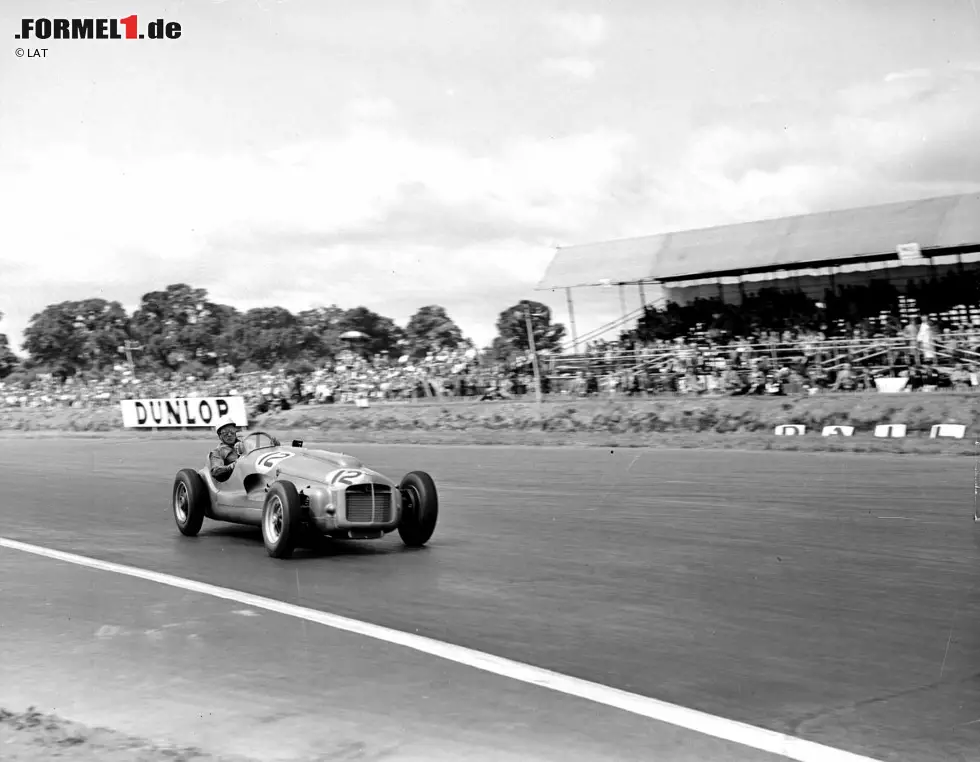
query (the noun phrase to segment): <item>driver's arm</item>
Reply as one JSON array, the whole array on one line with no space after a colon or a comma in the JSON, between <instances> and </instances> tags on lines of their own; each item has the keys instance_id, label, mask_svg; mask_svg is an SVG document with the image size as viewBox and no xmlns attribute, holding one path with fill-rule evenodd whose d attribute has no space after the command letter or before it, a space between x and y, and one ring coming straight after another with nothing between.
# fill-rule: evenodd
<instances>
[{"instance_id":1,"label":"driver's arm","mask_svg":"<svg viewBox=\"0 0 980 762\"><path fill-rule=\"evenodd\" d=\"M230 475L234 469L235 464L233 463L226 465L221 455L216 451L212 451L209 458L210 474L215 480L220 482L226 480Z\"/></svg>"}]
</instances>

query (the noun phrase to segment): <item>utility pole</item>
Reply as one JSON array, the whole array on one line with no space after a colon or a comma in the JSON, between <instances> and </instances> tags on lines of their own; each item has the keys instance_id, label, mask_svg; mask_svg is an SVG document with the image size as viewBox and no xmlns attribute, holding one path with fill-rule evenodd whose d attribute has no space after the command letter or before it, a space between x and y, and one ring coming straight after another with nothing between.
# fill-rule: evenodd
<instances>
[{"instance_id":1,"label":"utility pole","mask_svg":"<svg viewBox=\"0 0 980 762\"><path fill-rule=\"evenodd\" d=\"M133 377L134 379L136 376L136 370L132 352L143 350L143 346L134 341L126 340L122 346L118 347L118 351L125 354Z\"/></svg>"},{"instance_id":2,"label":"utility pole","mask_svg":"<svg viewBox=\"0 0 980 762\"><path fill-rule=\"evenodd\" d=\"M524 314L530 349L535 382L535 390L536 402L539 414L541 413L542 395L541 382L536 347L533 334L533 330L529 306L525 302L524 309Z\"/></svg>"}]
</instances>

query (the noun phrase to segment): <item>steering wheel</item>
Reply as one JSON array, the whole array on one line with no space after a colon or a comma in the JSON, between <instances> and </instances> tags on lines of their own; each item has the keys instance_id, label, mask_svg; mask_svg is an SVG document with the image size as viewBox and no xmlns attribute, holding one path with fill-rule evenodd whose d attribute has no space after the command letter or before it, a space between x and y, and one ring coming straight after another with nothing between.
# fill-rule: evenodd
<instances>
[{"instance_id":1,"label":"steering wheel","mask_svg":"<svg viewBox=\"0 0 980 762\"><path fill-rule=\"evenodd\" d=\"M278 441L268 433L260 431L255 431L242 438L242 445L243 455L246 455L254 450L278 446Z\"/></svg>"}]
</instances>

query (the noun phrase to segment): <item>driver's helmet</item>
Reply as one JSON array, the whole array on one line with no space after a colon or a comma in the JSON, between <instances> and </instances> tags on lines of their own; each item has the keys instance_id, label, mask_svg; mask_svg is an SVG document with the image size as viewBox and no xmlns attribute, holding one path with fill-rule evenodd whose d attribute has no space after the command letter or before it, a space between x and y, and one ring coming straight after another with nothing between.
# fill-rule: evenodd
<instances>
[{"instance_id":1,"label":"driver's helmet","mask_svg":"<svg viewBox=\"0 0 980 762\"><path fill-rule=\"evenodd\" d=\"M216 421L214 428L215 434L220 434L221 430L229 425L232 426L238 427L237 423L231 417L226 415L227 416L223 416Z\"/></svg>"}]
</instances>

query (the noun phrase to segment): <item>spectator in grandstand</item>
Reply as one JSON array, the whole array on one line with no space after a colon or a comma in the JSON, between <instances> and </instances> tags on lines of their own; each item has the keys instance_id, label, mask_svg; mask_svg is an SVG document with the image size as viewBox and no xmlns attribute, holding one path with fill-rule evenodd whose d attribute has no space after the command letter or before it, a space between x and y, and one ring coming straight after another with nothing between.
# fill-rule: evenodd
<instances>
[{"instance_id":1,"label":"spectator in grandstand","mask_svg":"<svg viewBox=\"0 0 980 762\"><path fill-rule=\"evenodd\" d=\"M960 364L950 373L950 378L953 389L960 391L965 390L969 390L972 386L972 377L968 370L966 365Z\"/></svg>"},{"instance_id":2,"label":"spectator in grandstand","mask_svg":"<svg viewBox=\"0 0 980 762\"><path fill-rule=\"evenodd\" d=\"M934 362L936 358L936 351L935 342L936 336L935 329L928 317L924 317L917 333L917 339L923 358L927 362Z\"/></svg>"},{"instance_id":3,"label":"spectator in grandstand","mask_svg":"<svg viewBox=\"0 0 980 762\"><path fill-rule=\"evenodd\" d=\"M832 387L833 391L854 391L857 387L858 383L850 363L845 363L841 369L837 373L836 378Z\"/></svg>"}]
</instances>

